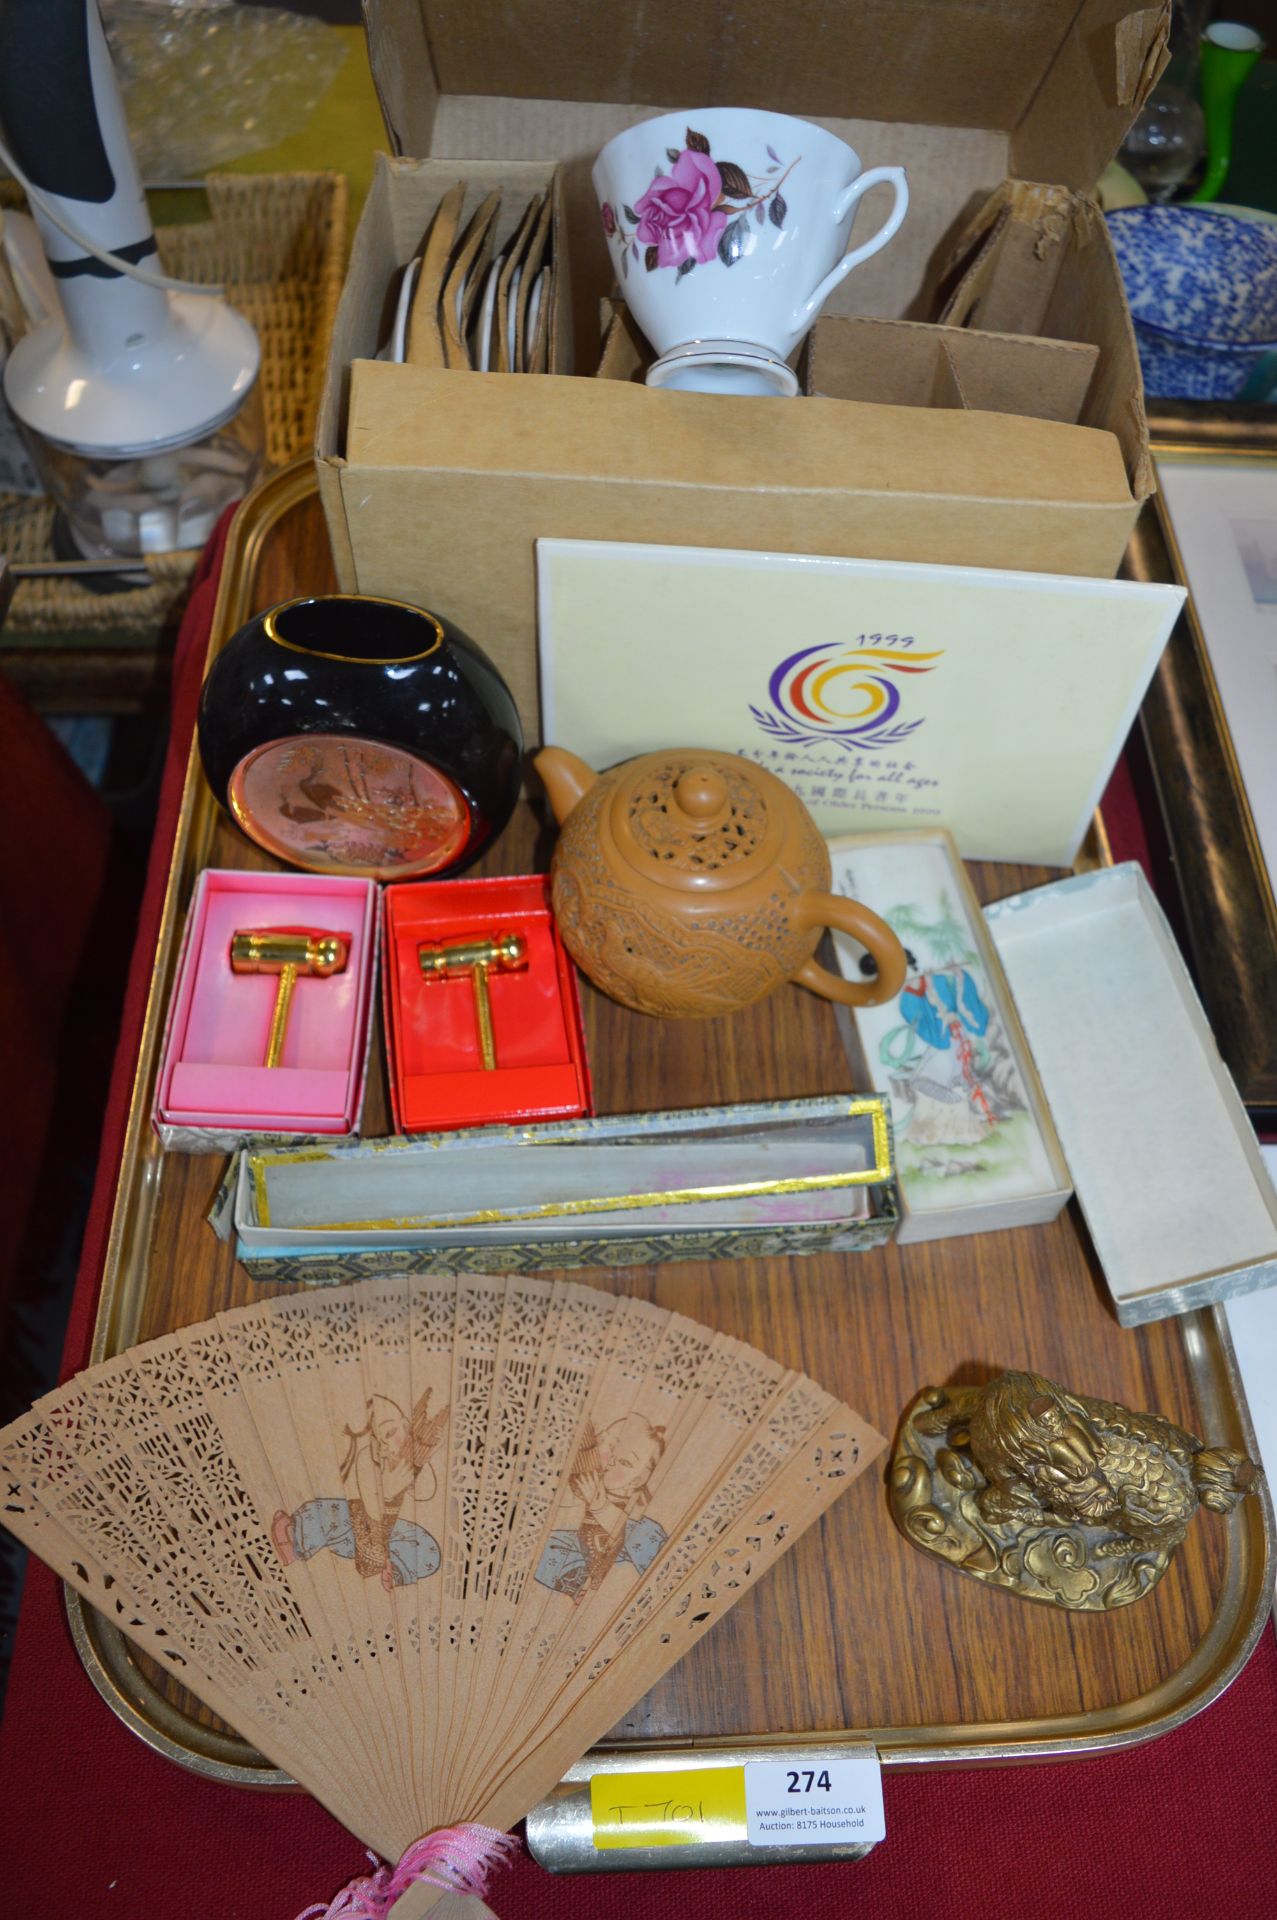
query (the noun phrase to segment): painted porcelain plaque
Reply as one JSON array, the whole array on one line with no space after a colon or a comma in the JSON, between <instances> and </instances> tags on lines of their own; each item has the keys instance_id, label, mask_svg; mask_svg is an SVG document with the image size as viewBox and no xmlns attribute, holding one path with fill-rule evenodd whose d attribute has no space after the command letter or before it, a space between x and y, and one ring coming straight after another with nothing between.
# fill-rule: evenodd
<instances>
[{"instance_id":1,"label":"painted porcelain plaque","mask_svg":"<svg viewBox=\"0 0 1277 1920\"><path fill-rule=\"evenodd\" d=\"M890 1096L899 1177L910 1217L901 1237L916 1239L1053 1217L1069 1194L1068 1175L1001 969L947 834L851 837L831 844L834 889L871 902L906 947L905 984L888 1004L856 1010L856 1030L873 1088ZM844 935L833 935L838 968L850 977L861 977L873 966Z\"/></svg>"}]
</instances>

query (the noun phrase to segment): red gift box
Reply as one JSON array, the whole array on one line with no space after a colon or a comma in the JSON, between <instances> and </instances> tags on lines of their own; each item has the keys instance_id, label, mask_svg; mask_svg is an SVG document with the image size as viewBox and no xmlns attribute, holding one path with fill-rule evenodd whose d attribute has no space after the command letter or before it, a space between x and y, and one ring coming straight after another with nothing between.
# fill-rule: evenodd
<instances>
[{"instance_id":1,"label":"red gift box","mask_svg":"<svg viewBox=\"0 0 1277 1920\"><path fill-rule=\"evenodd\" d=\"M397 884L385 890L384 998L392 1109L396 1130L406 1133L441 1130L469 1125L588 1114L593 1108L576 976L551 912L549 882L543 875ZM513 932L525 938L527 965L516 971L489 971L488 986L496 1067L490 1071L482 1066L473 987L470 978L423 979L418 958L419 948Z\"/></svg>"}]
</instances>

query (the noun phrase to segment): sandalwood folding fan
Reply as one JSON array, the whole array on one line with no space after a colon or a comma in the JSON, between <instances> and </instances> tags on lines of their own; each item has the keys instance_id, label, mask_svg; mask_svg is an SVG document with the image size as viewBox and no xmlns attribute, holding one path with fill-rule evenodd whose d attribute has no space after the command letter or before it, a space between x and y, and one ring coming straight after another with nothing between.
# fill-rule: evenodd
<instances>
[{"instance_id":1,"label":"sandalwood folding fan","mask_svg":"<svg viewBox=\"0 0 1277 1920\"><path fill-rule=\"evenodd\" d=\"M809 1380L734 1339L642 1301L536 1277L402 1276L266 1300L131 1350L76 1377L0 1434L0 1521L381 1855L395 1862L422 1836L470 1822L505 1831L780 1557L885 1444L859 1417ZM439 1896L417 1887L417 1912Z\"/></svg>"}]
</instances>

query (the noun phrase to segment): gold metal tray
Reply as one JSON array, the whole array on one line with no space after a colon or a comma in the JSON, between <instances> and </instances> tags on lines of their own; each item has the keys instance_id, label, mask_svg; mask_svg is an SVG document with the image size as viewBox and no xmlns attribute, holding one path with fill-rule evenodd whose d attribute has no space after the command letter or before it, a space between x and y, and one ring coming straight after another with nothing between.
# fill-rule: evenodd
<instances>
[{"instance_id":1,"label":"gold metal tray","mask_svg":"<svg viewBox=\"0 0 1277 1920\"><path fill-rule=\"evenodd\" d=\"M1117 1614L1075 1616L990 1593L917 1553L894 1531L881 1475L869 1474L610 1734L608 1751L783 1748L870 1741L887 1765L1041 1760L1128 1745L1174 1728L1217 1697L1245 1662L1271 1607L1272 1511L1265 1494L1224 1519L1204 1515L1155 1592ZM1031 1366L1079 1390L1161 1412L1215 1443L1255 1449L1223 1315L1215 1309L1125 1332L1118 1327L1075 1208L1049 1226L842 1256L676 1265L589 1276L597 1284L674 1305L812 1373L888 1434L922 1385L985 1379L1005 1366ZM192 755L175 841L137 1067L93 1347L93 1360L261 1293L204 1221L225 1160L161 1152L149 1118L162 1029L187 902L203 865L272 866L217 810ZM626 1012L583 985L584 1016L600 1112L841 1091L854 1084L832 1008L796 988L718 1022L660 1022ZM207 1778L279 1787L290 1782L129 1645L113 1626L69 1595L73 1634L93 1682L117 1714L152 1747ZM213 625L213 652L252 614L298 591L326 591L333 574L310 463L298 463L265 482L242 506L231 531ZM482 870L516 872L544 866L552 840L541 816L525 801ZM973 867L975 889L986 900L1053 877L1041 869ZM365 1132L388 1132L380 1051L375 1051Z\"/></svg>"}]
</instances>

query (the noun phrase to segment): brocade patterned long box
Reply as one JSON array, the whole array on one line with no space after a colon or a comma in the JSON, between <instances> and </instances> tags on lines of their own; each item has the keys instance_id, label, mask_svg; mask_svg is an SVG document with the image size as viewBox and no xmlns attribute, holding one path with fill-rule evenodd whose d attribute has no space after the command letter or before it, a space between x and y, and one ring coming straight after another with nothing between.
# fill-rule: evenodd
<instances>
[{"instance_id":1,"label":"brocade patterned long box","mask_svg":"<svg viewBox=\"0 0 1277 1920\"><path fill-rule=\"evenodd\" d=\"M756 1258L868 1248L891 1239L899 1218L889 1115L877 1096L840 1095L463 1131L339 1147L241 1154L213 1209L212 1223L222 1237L235 1237L238 1257L257 1280L324 1285L421 1265L426 1253L432 1270L511 1271L642 1265L683 1259Z\"/></svg>"}]
</instances>

